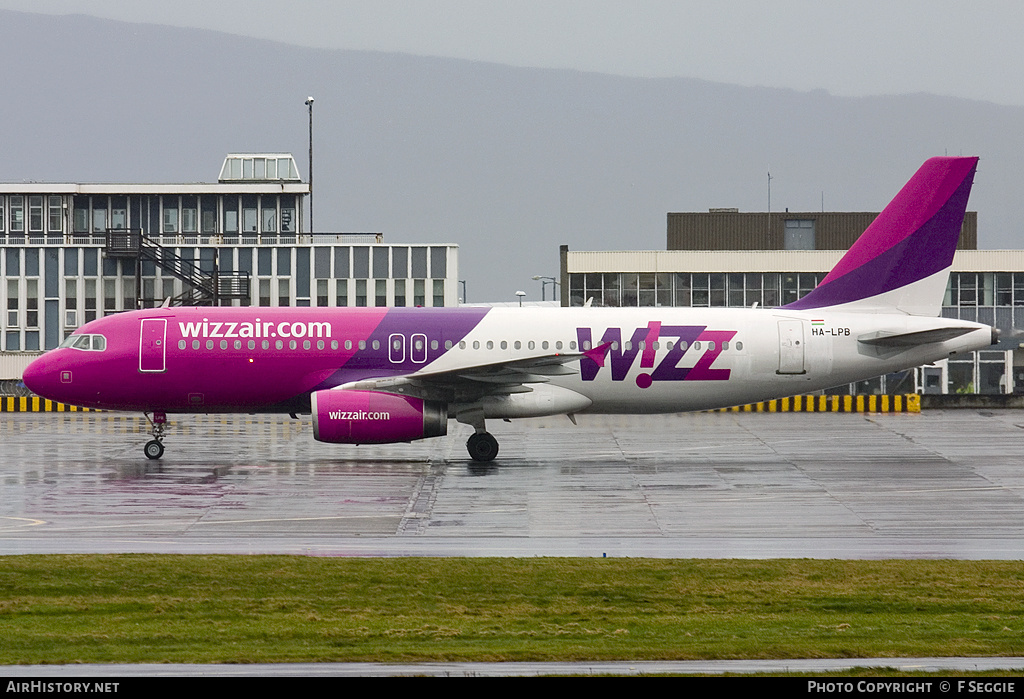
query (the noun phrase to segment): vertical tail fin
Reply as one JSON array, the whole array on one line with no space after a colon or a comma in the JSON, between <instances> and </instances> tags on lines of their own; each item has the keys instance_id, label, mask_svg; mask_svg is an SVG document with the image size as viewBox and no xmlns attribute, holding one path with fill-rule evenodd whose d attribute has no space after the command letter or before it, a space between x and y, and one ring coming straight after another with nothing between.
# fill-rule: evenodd
<instances>
[{"instance_id":1,"label":"vertical tail fin","mask_svg":"<svg viewBox=\"0 0 1024 699\"><path fill-rule=\"evenodd\" d=\"M865 312L898 310L911 315L938 316L978 161L978 157L937 157L927 160L816 288L800 300L784 307L790 309L840 308L845 311Z\"/></svg>"}]
</instances>

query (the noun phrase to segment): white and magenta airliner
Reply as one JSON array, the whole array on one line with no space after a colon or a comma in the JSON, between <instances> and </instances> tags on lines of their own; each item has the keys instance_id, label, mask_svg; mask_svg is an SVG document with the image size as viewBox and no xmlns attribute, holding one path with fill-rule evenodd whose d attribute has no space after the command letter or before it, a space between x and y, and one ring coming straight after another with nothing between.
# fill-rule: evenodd
<instances>
[{"instance_id":1,"label":"white and magenta airliner","mask_svg":"<svg viewBox=\"0 0 1024 699\"><path fill-rule=\"evenodd\" d=\"M311 413L314 438L324 442L359 444L405 442L446 434L450 418L475 428L466 445L473 460L492 461L499 443L485 428L485 420L593 413L666 413L724 407L827 388L923 364L989 346L996 341L996 331L987 325L938 317L977 164L977 157L928 159L815 290L794 303L775 309L697 308L341 308L245 307L157 308L112 315L87 323L28 367L23 382L37 394L56 401L100 409L143 411L150 420L152 437L143 450L151 460L162 457L167 413Z\"/></svg>"}]
</instances>

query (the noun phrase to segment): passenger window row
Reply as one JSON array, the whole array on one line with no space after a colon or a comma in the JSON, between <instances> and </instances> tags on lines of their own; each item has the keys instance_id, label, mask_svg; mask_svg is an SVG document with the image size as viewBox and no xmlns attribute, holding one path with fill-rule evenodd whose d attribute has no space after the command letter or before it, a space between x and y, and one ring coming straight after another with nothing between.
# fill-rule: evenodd
<instances>
[{"instance_id":1,"label":"passenger window row","mask_svg":"<svg viewBox=\"0 0 1024 699\"><path fill-rule=\"evenodd\" d=\"M105 338L100 335L71 335L60 346L97 351L105 350ZM243 350L243 341L235 339L233 343L226 340L205 340L205 350L226 350L233 346L235 350ZM344 349L350 351L354 348L380 350L380 340L366 341L344 340ZM539 344L542 351L553 349L560 352L567 346L570 351L575 351L577 344L574 340L567 343L542 341ZM713 341L695 341L690 348L685 341L680 343L683 352L688 349L714 351L717 344ZM494 340L483 341L476 340L469 343L460 340L458 347L464 349L471 345L473 350L479 350L482 346L489 350L496 349ZM720 349L725 352L732 347L737 351L743 351L743 342L722 341ZM659 351L664 343L664 349L672 350L675 345L672 341L661 342L653 341L652 348ZM286 348L286 340L275 340L272 349L281 350ZM204 340L191 340L191 349L198 350L203 348ZM302 350L313 350L313 340L301 340ZM299 340L287 340L287 349L299 350ZM260 350L270 350L273 342L265 339L260 342ZM251 339L245 342L245 349L253 350L257 349L257 341ZM315 340L316 350L327 350L327 341ZM342 346L338 340L330 340L330 349L335 352ZM186 350L189 345L188 340L178 340L178 350ZM538 343L531 340L525 343L527 350L535 351ZM518 340L511 343L514 350L523 350L523 342ZM624 351L632 351L632 341L626 341L621 344ZM592 349L593 342L584 340L582 347L584 351ZM438 340L430 340L430 350L437 350L439 346ZM500 350L509 349L509 341L498 342ZM611 350L619 351L620 342L612 341ZM646 341L639 341L637 350L646 350ZM449 340L444 343L445 351L453 348L453 342ZM394 349L400 349L400 340L393 340Z\"/></svg>"},{"instance_id":2,"label":"passenger window row","mask_svg":"<svg viewBox=\"0 0 1024 699\"><path fill-rule=\"evenodd\" d=\"M679 343L681 350L693 349L695 351L700 351L703 347L708 351L715 351L716 347L715 341L707 341L703 343L700 341L693 342L691 347L685 340ZM728 350L732 347L737 351L742 351L743 347L743 343L739 341L732 343L728 341L723 341L720 348L722 352ZM627 340L622 343L622 347L626 351L632 350L632 342ZM666 341L663 346L667 350L672 350L676 345L671 341ZM618 351L620 346L619 341L611 341L611 350ZM591 349L592 345L591 341L584 341L583 346L584 351ZM646 341L639 341L637 349L642 350L646 349ZM652 348L656 350L660 349L662 343L655 341L652 344Z\"/></svg>"}]
</instances>

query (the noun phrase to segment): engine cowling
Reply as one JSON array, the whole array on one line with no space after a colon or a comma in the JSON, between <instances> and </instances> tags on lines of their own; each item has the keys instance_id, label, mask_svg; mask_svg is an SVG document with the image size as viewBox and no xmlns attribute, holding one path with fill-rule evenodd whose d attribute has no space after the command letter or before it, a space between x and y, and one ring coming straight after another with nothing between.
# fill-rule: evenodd
<instances>
[{"instance_id":1,"label":"engine cowling","mask_svg":"<svg viewBox=\"0 0 1024 699\"><path fill-rule=\"evenodd\" d=\"M423 400L415 397L371 391L345 390L334 389L314 392L311 397L314 438L321 442L360 444L405 442L447 434L447 406L442 403Z\"/></svg>"}]
</instances>

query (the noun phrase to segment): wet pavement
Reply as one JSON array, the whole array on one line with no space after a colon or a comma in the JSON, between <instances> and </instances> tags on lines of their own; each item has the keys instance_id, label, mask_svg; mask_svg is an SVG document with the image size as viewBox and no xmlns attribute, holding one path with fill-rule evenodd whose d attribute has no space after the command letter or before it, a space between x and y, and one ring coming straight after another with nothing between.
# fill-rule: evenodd
<instances>
[{"instance_id":1,"label":"wet pavement","mask_svg":"<svg viewBox=\"0 0 1024 699\"><path fill-rule=\"evenodd\" d=\"M154 463L143 456L147 424L141 416L111 413L0 414L0 554L73 552L291 553L388 556L419 555L892 558L1024 559L1024 412L953 410L908 414L778 413L712 413L654 416L579 416L577 427L563 417L488 424L502 446L497 461L481 465L469 460L464 445L470 429L452 422L450 436L401 445L331 445L314 442L309 421L273 416L171 416L164 459Z\"/></svg>"}]
</instances>

